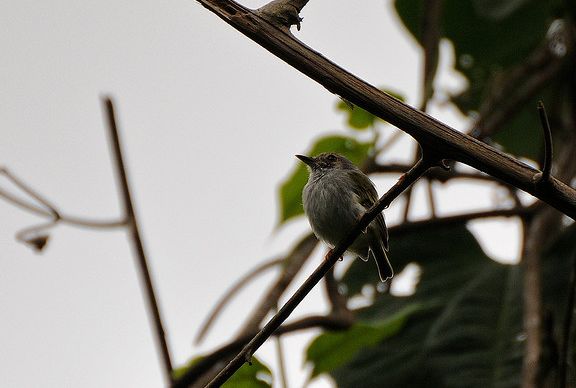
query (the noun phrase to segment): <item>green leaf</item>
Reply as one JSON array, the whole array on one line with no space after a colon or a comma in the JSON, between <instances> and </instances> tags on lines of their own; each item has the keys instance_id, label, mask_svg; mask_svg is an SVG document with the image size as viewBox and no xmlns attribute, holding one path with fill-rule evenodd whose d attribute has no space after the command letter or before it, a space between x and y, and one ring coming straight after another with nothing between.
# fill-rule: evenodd
<instances>
[{"instance_id":1,"label":"green leaf","mask_svg":"<svg viewBox=\"0 0 576 388\"><path fill-rule=\"evenodd\" d=\"M224 388L268 388L272 387L272 374L269 368L263 364L256 358L252 357L252 365L245 363L226 383L221 386Z\"/></svg>"},{"instance_id":2,"label":"green leaf","mask_svg":"<svg viewBox=\"0 0 576 388\"><path fill-rule=\"evenodd\" d=\"M406 321L410 316L421 308L417 303L409 306L384 321L372 323L358 323L352 326L349 330L341 332L327 332L319 336L309 345L306 355L306 361L314 364L312 377L315 377L322 373L329 372L351 360L359 351L368 347L375 345L384 339L393 335L399 331L404 325Z\"/></svg>"},{"instance_id":3,"label":"green leaf","mask_svg":"<svg viewBox=\"0 0 576 388\"><path fill-rule=\"evenodd\" d=\"M430 227L391 234L391 260L394 266L402 268L411 261L421 267L421 275L414 294L406 297L382 294L375 299L373 304L357 313L360 322L370 322L392 316L411 306L424 306L412 314L395 334L385 337L375 345L363 347L345 363L330 372L340 387L374 386L407 387L467 387L512 388L520 385L525 336L523 332L523 274L521 266L496 263L487 257L464 224L445 227ZM542 260L543 297L544 311L554 314L551 319L557 326L549 328L551 333L562 332L570 286L570 270L576 250L576 225L566 230L546 252ZM364 286L351 277L353 273L360 274L354 267L362 266L366 272L375 272L363 263L355 261L343 278L343 284L353 291L372 284L372 277L364 277ZM555 362L553 349L545 349L543 365L551 365ZM550 340L544 344L550 346Z\"/></svg>"},{"instance_id":4,"label":"green leaf","mask_svg":"<svg viewBox=\"0 0 576 388\"><path fill-rule=\"evenodd\" d=\"M271 388L272 374L269 368L256 358L252 356L252 366L246 363L239 369L234 374L228 381L221 386L225 388ZM195 357L183 366L178 368L175 368L172 373L174 379L177 380L183 376L189 368L193 366L204 357L200 356L199 357Z\"/></svg>"},{"instance_id":5,"label":"green leaf","mask_svg":"<svg viewBox=\"0 0 576 388\"><path fill-rule=\"evenodd\" d=\"M302 190L308 179L308 173L304 164L296 160L296 167L285 181L281 184L279 192L280 196L280 206L281 212L279 225L292 218L303 214L303 210L301 196ZM373 144L360 142L350 137L338 136L328 136L319 139L313 146L307 155L314 156L324 152L335 152L345 156L355 164L360 165L366 158Z\"/></svg>"},{"instance_id":6,"label":"green leaf","mask_svg":"<svg viewBox=\"0 0 576 388\"><path fill-rule=\"evenodd\" d=\"M356 106L349 102L344 100L340 100L336 106L337 110L344 112L347 116L347 122L349 126L353 129L359 130L363 130L369 128L373 126L376 120L379 120L379 118L367 111L360 107ZM383 90L388 94L401 101L404 101L404 96L396 92L388 90Z\"/></svg>"},{"instance_id":7,"label":"green leaf","mask_svg":"<svg viewBox=\"0 0 576 388\"><path fill-rule=\"evenodd\" d=\"M463 224L444 228L429 228L409 233L392 235L390 256L394 266L414 262L421 267L421 275L415 293L408 297L396 297L392 295L380 295L371 306L361 312L361 319L377 319L395 313L415 303L430 307L409 320L396 335L385 339L377 346L362 350L350 363L332 372L339 387L366 386L453 387L516 387L521 368L522 344L516 340L522 329L521 310L520 276L518 267L499 264L489 259ZM345 283L352 291L360 287L352 283L351 274L345 274Z\"/></svg>"}]
</instances>

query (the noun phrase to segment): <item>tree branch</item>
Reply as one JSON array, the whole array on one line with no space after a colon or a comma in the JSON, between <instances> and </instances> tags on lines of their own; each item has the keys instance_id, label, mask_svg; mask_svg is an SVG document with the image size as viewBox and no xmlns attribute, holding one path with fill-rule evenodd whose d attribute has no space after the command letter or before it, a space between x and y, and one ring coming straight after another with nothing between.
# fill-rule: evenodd
<instances>
[{"instance_id":1,"label":"tree branch","mask_svg":"<svg viewBox=\"0 0 576 388\"><path fill-rule=\"evenodd\" d=\"M38 216L54 220L74 226L90 228L97 228L101 229L121 227L127 225L125 220L110 221L104 220L93 220L81 217L69 215L65 214L43 196L32 188L20 178L6 168L0 168L0 173L5 176L17 187L31 196L45 207L40 207L28 201L24 200L13 194L0 188L0 196L13 205Z\"/></svg>"},{"instance_id":2,"label":"tree branch","mask_svg":"<svg viewBox=\"0 0 576 388\"><path fill-rule=\"evenodd\" d=\"M200 343L203 339L213 323L222 310L231 299L234 296L252 280L259 275L283 263L286 259L277 259L265 262L250 271L234 283L224 294L216 305L212 310L201 327L196 337L195 342Z\"/></svg>"},{"instance_id":3,"label":"tree branch","mask_svg":"<svg viewBox=\"0 0 576 388\"><path fill-rule=\"evenodd\" d=\"M308 234L299 242L296 245L286 258L286 265L274 284L271 285L266 293L261 297L261 301L247 320L241 331L240 336L250 333L254 333L259 329L262 322L271 310L277 306L281 296L297 274L316 246L318 242L317 238L312 234Z\"/></svg>"},{"instance_id":4,"label":"tree branch","mask_svg":"<svg viewBox=\"0 0 576 388\"><path fill-rule=\"evenodd\" d=\"M108 97L104 97L103 102L105 108L107 121L112 148L115 167L120 186L123 205L125 214L128 224L128 234L137 260L137 264L144 289L145 297L148 303L148 309L153 324L156 342L160 352L165 377L169 385L172 383L172 364L158 303L155 293L152 279L148 267L146 254L141 237L137 218L134 207L127 173L122 152L114 109L113 101Z\"/></svg>"},{"instance_id":5,"label":"tree branch","mask_svg":"<svg viewBox=\"0 0 576 388\"><path fill-rule=\"evenodd\" d=\"M252 11L231 0L196 0L239 31L294 67L326 87L330 91L392 124L414 137L423 147L435 150L442 158L459 161L515 186L535 196L576 220L576 190L552 177L550 185L535 185L533 178L538 171L504 153L454 129L390 96L341 68L307 46L296 40L293 36L282 31Z\"/></svg>"},{"instance_id":6,"label":"tree branch","mask_svg":"<svg viewBox=\"0 0 576 388\"><path fill-rule=\"evenodd\" d=\"M550 126L544 105L542 101L539 101L538 106L538 111L542 127L544 134L544 141L545 145L544 154L544 158L542 170L542 174L539 180L540 183L548 183L551 175L553 152L552 134Z\"/></svg>"},{"instance_id":7,"label":"tree branch","mask_svg":"<svg viewBox=\"0 0 576 388\"><path fill-rule=\"evenodd\" d=\"M347 235L329 254L325 259L286 303L280 310L258 333L226 367L209 383L206 387L219 387L226 381L241 367L244 362L249 361L253 353L273 334L314 287L334 265L356 238L370 223L380 213L397 197L424 174L432 166L437 164L438 160L428 155L426 149L422 157L410 171L401 177L395 185L370 209L366 212L355 226Z\"/></svg>"}]
</instances>

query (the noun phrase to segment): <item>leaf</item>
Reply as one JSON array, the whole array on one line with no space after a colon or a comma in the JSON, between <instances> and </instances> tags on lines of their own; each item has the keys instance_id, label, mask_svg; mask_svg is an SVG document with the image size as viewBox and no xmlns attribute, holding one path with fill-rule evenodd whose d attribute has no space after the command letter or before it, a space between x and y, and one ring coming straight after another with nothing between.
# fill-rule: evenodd
<instances>
[{"instance_id":1,"label":"leaf","mask_svg":"<svg viewBox=\"0 0 576 388\"><path fill-rule=\"evenodd\" d=\"M456 58L454 68L463 74L468 81L468 87L458 95L451 97L451 101L467 116L479 111L482 103L493 95L495 90L502 90L502 79L508 79L515 67L526 62L527 57L539 46L543 44L550 23L556 16L558 5L556 1L543 2L534 0L445 0L440 26L441 35L452 42ZM526 117L534 117L534 104L528 101L523 108L506 115L507 120L501 127L507 133L494 136L507 152L536 160L542 147L541 135L532 130L538 128L538 119L527 121ZM395 5L397 13L405 25L418 42L422 45L422 18L424 14L425 0L396 0ZM545 86L534 93L539 99L543 97Z\"/></svg>"},{"instance_id":2,"label":"leaf","mask_svg":"<svg viewBox=\"0 0 576 388\"><path fill-rule=\"evenodd\" d=\"M252 365L245 363L226 383L221 386L224 388L269 388L273 386L271 384L272 380L272 374L269 368L263 364L257 359L253 357L252 360Z\"/></svg>"},{"instance_id":3,"label":"leaf","mask_svg":"<svg viewBox=\"0 0 576 388\"><path fill-rule=\"evenodd\" d=\"M228 381L221 386L225 388L271 388L272 374L269 368L256 358L252 356L252 366L246 363L239 369L233 375ZM174 380L177 381L186 373L189 368L193 366L203 358L202 356L196 356L185 365L174 369L172 373Z\"/></svg>"},{"instance_id":4,"label":"leaf","mask_svg":"<svg viewBox=\"0 0 576 388\"><path fill-rule=\"evenodd\" d=\"M306 361L314 364L313 372L311 377L315 377L322 373L329 372L351 360L359 351L368 347L375 345L384 339L397 333L404 325L407 319L422 307L417 304L413 304L400 311L384 321L372 323L358 323L352 326L349 330L342 332L327 332L315 338L308 348L306 355Z\"/></svg>"},{"instance_id":5,"label":"leaf","mask_svg":"<svg viewBox=\"0 0 576 388\"><path fill-rule=\"evenodd\" d=\"M378 386L403 387L483 387L512 388L520 385L524 338L522 316L523 271L521 266L496 263L487 257L463 224L439 228L425 228L402 233L396 233L391 236L391 261L402 268L410 261L420 266L422 272L414 294L410 296L379 295L373 304L357 313L361 322L370 322L392 316L411 306L423 306L409 317L396 333L385 337L374 346L363 347L348 361L331 372L339 387ZM576 226L572 226L549 248L542 260L543 293L545 310L554 313L552 320L557 326L550 332L561 332L567 308L566 302L570 288L569 274L576 248L573 242L576 237ZM342 281L351 290L362 289L351 276L353 268L363 264L354 262ZM544 365L554 363L553 352L547 351ZM365 277L364 281L371 285L371 278Z\"/></svg>"},{"instance_id":6,"label":"leaf","mask_svg":"<svg viewBox=\"0 0 576 388\"><path fill-rule=\"evenodd\" d=\"M281 212L279 224L304 213L302 205L301 194L303 188L307 182L308 178L308 173L304 164L298 161L296 167L287 179L281 184L279 192L280 196L280 206ZM338 136L328 136L319 139L312 147L307 155L315 156L323 152L335 152L345 156L355 164L359 165L365 160L373 144L360 142L350 137Z\"/></svg>"},{"instance_id":7,"label":"leaf","mask_svg":"<svg viewBox=\"0 0 576 388\"><path fill-rule=\"evenodd\" d=\"M349 126L353 129L359 130L363 130L369 128L373 126L375 121L380 119L378 117L360 107L356 106L349 102L344 100L340 100L336 106L337 110L344 112L347 116L347 122ZM388 90L382 90L385 92L395 98L401 101L405 101L404 96L398 93Z\"/></svg>"},{"instance_id":8,"label":"leaf","mask_svg":"<svg viewBox=\"0 0 576 388\"><path fill-rule=\"evenodd\" d=\"M414 295L407 297L395 297L391 295L380 295L373 305L364 310L360 316L364 319L374 319L391 314L415 303L430 307L424 312L413 317L396 335L386 339L377 346L363 350L347 365L333 372L339 387L365 386L456 387L513 387L520 375L522 344L515 342L521 330L521 300L518 286L519 276L517 267L499 264L489 259L464 225L442 228L430 228L398 236L391 236L391 259L395 265L399 262L402 266L415 261L421 268L421 277ZM373 373L377 370L387 372Z\"/></svg>"}]
</instances>

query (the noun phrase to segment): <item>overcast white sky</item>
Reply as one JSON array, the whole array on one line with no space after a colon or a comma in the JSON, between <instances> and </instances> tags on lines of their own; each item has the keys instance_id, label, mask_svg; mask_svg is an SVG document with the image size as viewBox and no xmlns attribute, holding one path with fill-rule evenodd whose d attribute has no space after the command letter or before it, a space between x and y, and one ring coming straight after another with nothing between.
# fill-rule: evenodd
<instances>
[{"instance_id":1,"label":"overcast white sky","mask_svg":"<svg viewBox=\"0 0 576 388\"><path fill-rule=\"evenodd\" d=\"M253 43L192 0L160 1L57 1L3 0L0 4L0 132L0 166L6 167L51 199L65 213L99 219L116 219L120 213L99 96L106 93L115 97L137 208L175 364L211 349L232 337L252 303L273 277L269 275L238 296L201 348L191 342L206 314L229 284L260 262L286 252L296 237L310 230L303 218L274 232L277 221L277 185L297 163L294 154L305 152L313 138L330 133L345 134L343 118L333 109L338 98ZM163 380L129 246L122 231L94 231L61 226L54 230L45 254L38 255L14 240L14 233L41 220L0 200L0 387L161 387ZM314 0L303 10L304 24L296 36L335 62L373 84L403 92L411 104L417 104L421 62L418 47L394 17L390 0L365 0L358 4L340 0ZM516 223L497 221L474 226L486 247L499 257L513 259L517 252ZM495 200L491 190L470 186L445 192L438 205L443 212L490 205ZM307 374L302 368L302 347L310 339L310 335L294 335L286 340L291 387L300 387ZM294 314L298 316L326 311L321 292L316 290ZM466 125L455 115L438 108L431 113L461 129ZM408 140L402 142L389 157L403 161L411 154ZM258 355L274 367L273 347L266 344ZM439 85L458 86L458 76L443 73ZM417 189L417 214L425 214L423 192ZM398 218L398 207L392 207L387 215L392 225ZM393 182L390 178L378 180L381 193ZM255 8L264 2L246 1L245 5ZM328 386L327 380L320 380L315 387ZM0 178L2 188L10 185ZM313 261L304 272L312 271Z\"/></svg>"}]
</instances>

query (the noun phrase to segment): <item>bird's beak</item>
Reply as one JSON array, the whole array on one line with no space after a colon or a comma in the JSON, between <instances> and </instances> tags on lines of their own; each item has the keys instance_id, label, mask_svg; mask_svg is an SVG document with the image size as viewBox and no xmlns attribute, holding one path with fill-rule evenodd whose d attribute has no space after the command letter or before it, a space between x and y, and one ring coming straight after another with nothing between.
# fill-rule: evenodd
<instances>
[{"instance_id":1,"label":"bird's beak","mask_svg":"<svg viewBox=\"0 0 576 388\"><path fill-rule=\"evenodd\" d=\"M295 155L295 156L311 168L313 168L315 165L316 164L314 159L310 157L303 155Z\"/></svg>"}]
</instances>

